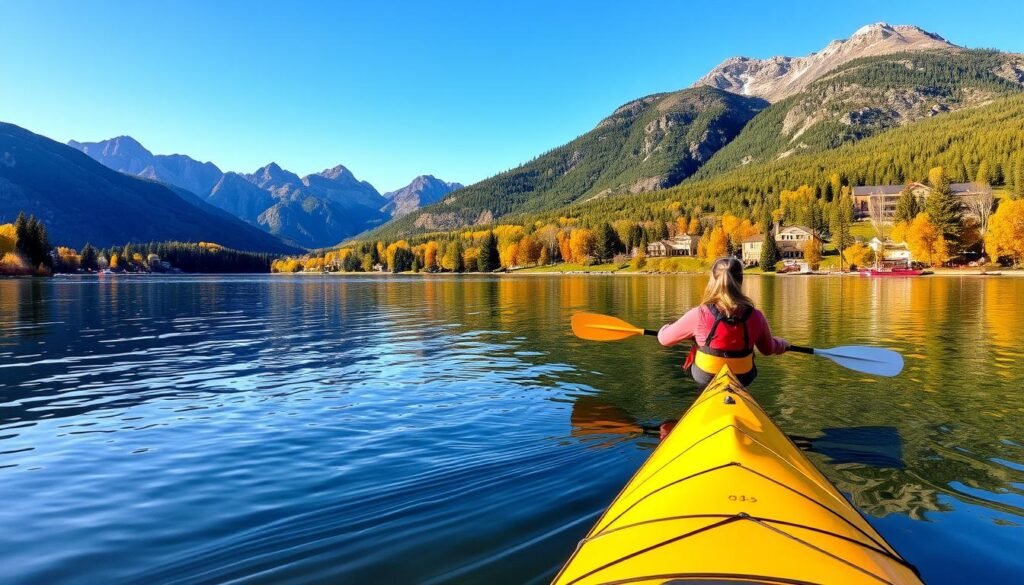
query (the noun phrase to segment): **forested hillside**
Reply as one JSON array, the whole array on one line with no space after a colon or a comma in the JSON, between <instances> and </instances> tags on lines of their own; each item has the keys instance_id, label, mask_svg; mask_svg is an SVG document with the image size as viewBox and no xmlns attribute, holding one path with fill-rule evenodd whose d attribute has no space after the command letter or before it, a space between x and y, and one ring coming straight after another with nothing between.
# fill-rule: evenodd
<instances>
[{"instance_id":1,"label":"forested hillside","mask_svg":"<svg viewBox=\"0 0 1024 585\"><path fill-rule=\"evenodd\" d=\"M530 222L570 214L585 223L595 223L619 217L643 218L664 213L674 203L685 212L698 207L710 213L728 211L755 219L762 217L766 199L783 191L808 184L822 200L830 201L837 195L835 187L871 184L900 184L927 179L929 168L943 166L951 182L976 181L980 167L984 166L986 180L995 185L1005 186L1017 197L1024 197L1024 96L1011 96L983 106L925 120L828 151L740 168L714 178L691 180L673 189L632 197L619 197L544 214L525 214L508 218L510 222Z\"/></svg>"},{"instance_id":2,"label":"forested hillside","mask_svg":"<svg viewBox=\"0 0 1024 585\"><path fill-rule=\"evenodd\" d=\"M712 88L700 87L671 93L652 95L629 103L619 108L590 132L519 167L452 193L439 203L392 222L374 234L400 234L441 229L451 229L463 225L488 222L507 213L551 209L575 202L622 193L639 193L674 185L691 175L719 149L730 141L759 110L768 105L764 100L740 96Z\"/></svg>"},{"instance_id":3,"label":"forested hillside","mask_svg":"<svg viewBox=\"0 0 1024 585\"><path fill-rule=\"evenodd\" d=\"M1014 77L1006 74L1008 63L1019 61L1019 56L991 51L947 50L943 51L906 53L858 59L844 65L808 87L805 91L774 104L754 118L738 137L715 155L697 174L699 178L708 178L739 167L772 161L782 157L805 155L836 147L926 118L986 103L998 97L1021 92L1024 88Z\"/></svg>"}]
</instances>

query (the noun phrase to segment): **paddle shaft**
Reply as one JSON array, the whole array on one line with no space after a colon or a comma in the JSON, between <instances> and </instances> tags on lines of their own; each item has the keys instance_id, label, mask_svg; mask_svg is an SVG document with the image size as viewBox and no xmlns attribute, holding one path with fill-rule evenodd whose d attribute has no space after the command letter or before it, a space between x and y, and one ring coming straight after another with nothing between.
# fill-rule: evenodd
<instances>
[{"instance_id":1,"label":"paddle shaft","mask_svg":"<svg viewBox=\"0 0 1024 585\"><path fill-rule=\"evenodd\" d=\"M810 354L814 355L816 349L807 347L792 345L790 345L787 351L797 352L798 353Z\"/></svg>"}]
</instances>

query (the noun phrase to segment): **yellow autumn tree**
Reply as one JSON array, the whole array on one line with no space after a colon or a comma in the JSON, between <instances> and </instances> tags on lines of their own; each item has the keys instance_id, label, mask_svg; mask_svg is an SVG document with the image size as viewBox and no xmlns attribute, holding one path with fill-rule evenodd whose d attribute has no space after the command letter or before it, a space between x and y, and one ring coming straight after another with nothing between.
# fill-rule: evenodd
<instances>
[{"instance_id":1,"label":"yellow autumn tree","mask_svg":"<svg viewBox=\"0 0 1024 585\"><path fill-rule=\"evenodd\" d=\"M675 235L682 235L688 233L689 223L688 219L684 216L678 216L675 221Z\"/></svg>"},{"instance_id":2,"label":"yellow autumn tree","mask_svg":"<svg viewBox=\"0 0 1024 585\"><path fill-rule=\"evenodd\" d=\"M985 241L985 249L991 260L995 261L1000 258L1009 258L1015 265L1019 265L1024 259L1024 200L1011 200L1002 202L990 219Z\"/></svg>"},{"instance_id":3,"label":"yellow autumn tree","mask_svg":"<svg viewBox=\"0 0 1024 585\"><path fill-rule=\"evenodd\" d=\"M818 270L823 257L822 252L822 244L821 240L815 237L811 237L810 239L806 240L802 246L804 260L808 265L811 270Z\"/></svg>"},{"instance_id":4,"label":"yellow autumn tree","mask_svg":"<svg viewBox=\"0 0 1024 585\"><path fill-rule=\"evenodd\" d=\"M463 252L463 261L468 270L472 271L476 271L479 257L480 249L479 247L466 247Z\"/></svg>"},{"instance_id":5,"label":"yellow autumn tree","mask_svg":"<svg viewBox=\"0 0 1024 585\"><path fill-rule=\"evenodd\" d=\"M939 227L934 224L927 212L922 212L915 217L906 230L906 242L912 257L921 262L934 266L940 266L949 256L947 244Z\"/></svg>"},{"instance_id":6,"label":"yellow autumn tree","mask_svg":"<svg viewBox=\"0 0 1024 585\"><path fill-rule=\"evenodd\" d=\"M16 247L16 232L14 224L6 224L0 225L0 256L14 251Z\"/></svg>"},{"instance_id":7,"label":"yellow autumn tree","mask_svg":"<svg viewBox=\"0 0 1024 585\"><path fill-rule=\"evenodd\" d=\"M690 235L698 235L700 231L700 223L699 218L695 217L690 220L687 228L686 233Z\"/></svg>"},{"instance_id":8,"label":"yellow autumn tree","mask_svg":"<svg viewBox=\"0 0 1024 585\"><path fill-rule=\"evenodd\" d=\"M910 224L907 222L897 222L893 227L889 236L892 241L898 243L903 243L907 241L907 236Z\"/></svg>"},{"instance_id":9,"label":"yellow autumn tree","mask_svg":"<svg viewBox=\"0 0 1024 585\"><path fill-rule=\"evenodd\" d=\"M874 252L872 249L861 242L857 242L843 250L843 257L851 268L856 267L863 267L868 265L874 261Z\"/></svg>"},{"instance_id":10,"label":"yellow autumn tree","mask_svg":"<svg viewBox=\"0 0 1024 585\"><path fill-rule=\"evenodd\" d=\"M120 257L117 253L113 253L110 257L108 266L110 270L118 270L120 267Z\"/></svg>"}]
</instances>

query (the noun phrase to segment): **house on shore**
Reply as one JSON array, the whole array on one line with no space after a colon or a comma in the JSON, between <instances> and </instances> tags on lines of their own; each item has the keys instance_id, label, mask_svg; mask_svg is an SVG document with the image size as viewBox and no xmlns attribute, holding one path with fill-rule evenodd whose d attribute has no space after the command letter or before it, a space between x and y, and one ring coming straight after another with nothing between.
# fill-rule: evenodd
<instances>
[{"instance_id":1,"label":"house on shore","mask_svg":"<svg viewBox=\"0 0 1024 585\"><path fill-rule=\"evenodd\" d=\"M804 245L813 238L820 239L811 229L805 226L795 225L780 227L777 223L774 230L776 245L781 259L794 259L803 258L804 252ZM745 239L742 243L742 261L747 265L757 264L760 259L764 238L764 234L756 234Z\"/></svg>"},{"instance_id":2,"label":"house on shore","mask_svg":"<svg viewBox=\"0 0 1024 585\"><path fill-rule=\"evenodd\" d=\"M867 246L872 249L880 265L889 268L910 268L912 261L911 253L908 246L905 242L895 242L887 238L883 241L876 237L867 243Z\"/></svg>"},{"instance_id":3,"label":"house on shore","mask_svg":"<svg viewBox=\"0 0 1024 585\"><path fill-rule=\"evenodd\" d=\"M930 186L918 182L914 182L907 185L891 185L857 186L853 188L854 214L854 219L859 220L869 219L872 214L872 209L878 206L883 221L891 222L895 214L897 202L903 191L909 188L922 205L933 190ZM987 185L975 183L954 183L949 185L952 194L963 199L965 203L970 203L970 199L990 198L992 194L991 188ZM968 211L972 208L971 204L966 206Z\"/></svg>"},{"instance_id":4,"label":"house on shore","mask_svg":"<svg viewBox=\"0 0 1024 585\"><path fill-rule=\"evenodd\" d=\"M653 242L647 245L646 250L647 257L693 256L697 254L698 237L687 234L680 234L671 239L661 240Z\"/></svg>"}]
</instances>

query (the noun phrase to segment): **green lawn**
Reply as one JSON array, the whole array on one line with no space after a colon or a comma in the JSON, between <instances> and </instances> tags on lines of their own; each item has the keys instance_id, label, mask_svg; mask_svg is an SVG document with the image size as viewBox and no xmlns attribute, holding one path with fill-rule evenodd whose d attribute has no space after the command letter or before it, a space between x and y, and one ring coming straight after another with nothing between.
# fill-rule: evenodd
<instances>
[{"instance_id":1,"label":"green lawn","mask_svg":"<svg viewBox=\"0 0 1024 585\"><path fill-rule=\"evenodd\" d=\"M559 263L557 264L520 269L513 271L516 273L552 273L575 272L615 272L621 270L623 265L611 263L605 264L598 264L587 266L581 264L567 263Z\"/></svg>"}]
</instances>

